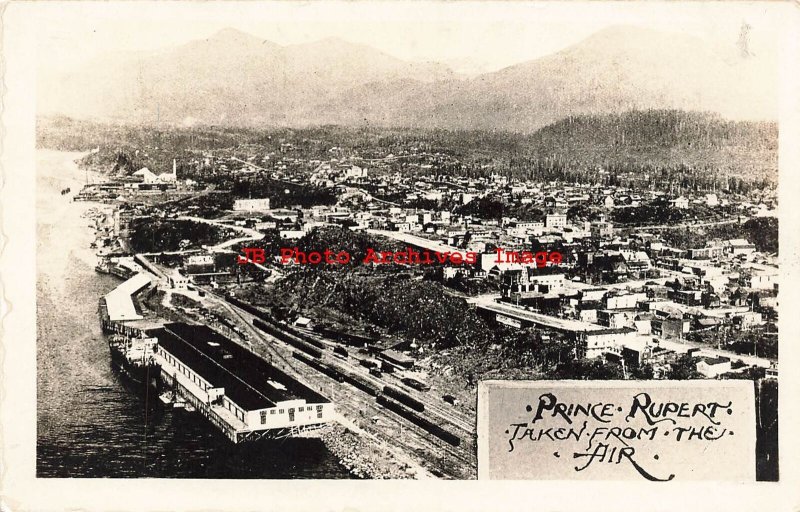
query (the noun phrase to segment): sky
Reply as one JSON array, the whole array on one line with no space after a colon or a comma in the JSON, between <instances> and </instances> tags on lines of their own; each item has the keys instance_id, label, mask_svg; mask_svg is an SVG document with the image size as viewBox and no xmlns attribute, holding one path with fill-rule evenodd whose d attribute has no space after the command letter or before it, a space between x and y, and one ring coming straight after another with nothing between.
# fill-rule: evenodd
<instances>
[{"instance_id":1,"label":"sky","mask_svg":"<svg viewBox=\"0 0 800 512\"><path fill-rule=\"evenodd\" d=\"M310 42L329 37L366 44L403 60L443 62L458 72L469 74L488 72L553 53L571 45L608 26L631 25L671 32L687 33L724 46L736 45L743 23L749 25L749 49L757 56L773 58L780 44L774 37L782 16L775 3L721 2L590 2L424 2L225 2L85 2L39 2L25 6L35 10L39 68L48 74L72 70L104 53L148 51L176 46L192 40L207 38L222 29L232 27L282 45Z\"/></svg>"}]
</instances>

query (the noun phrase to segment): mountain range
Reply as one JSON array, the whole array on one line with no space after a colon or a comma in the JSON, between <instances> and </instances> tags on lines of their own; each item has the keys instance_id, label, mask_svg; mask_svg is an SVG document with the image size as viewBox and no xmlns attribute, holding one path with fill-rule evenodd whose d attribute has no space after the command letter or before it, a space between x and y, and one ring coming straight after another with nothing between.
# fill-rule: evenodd
<instances>
[{"instance_id":1,"label":"mountain range","mask_svg":"<svg viewBox=\"0 0 800 512\"><path fill-rule=\"evenodd\" d=\"M158 51L105 56L67 74L38 84L39 114L145 123L299 127L328 124L495 130L529 133L570 115L611 113L650 108L712 111L732 119L777 119L777 67L732 45L717 48L693 36L618 25L603 30L574 45L550 55L493 72L469 77L457 74L441 62L407 62L370 47L333 38L310 43L284 46L232 29L224 29L209 38Z\"/></svg>"}]
</instances>

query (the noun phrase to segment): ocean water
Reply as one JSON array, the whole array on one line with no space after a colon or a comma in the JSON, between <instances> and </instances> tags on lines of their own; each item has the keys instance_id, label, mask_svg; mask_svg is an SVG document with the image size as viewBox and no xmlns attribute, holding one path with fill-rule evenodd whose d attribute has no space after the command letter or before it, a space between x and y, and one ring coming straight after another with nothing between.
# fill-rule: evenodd
<instances>
[{"instance_id":1,"label":"ocean water","mask_svg":"<svg viewBox=\"0 0 800 512\"><path fill-rule=\"evenodd\" d=\"M94 240L89 219L80 217L82 213L99 204L74 202L59 192L69 186L74 196L87 178L73 162L81 154L44 150L37 150L37 473L37 477L151 477L174 478L350 478L350 474L318 439L294 439L263 441L253 444L233 445L198 414L164 408L156 396L148 395L113 369L106 341L101 331L97 311L99 298L119 284L118 278L94 272L95 259L89 244Z\"/></svg>"}]
</instances>

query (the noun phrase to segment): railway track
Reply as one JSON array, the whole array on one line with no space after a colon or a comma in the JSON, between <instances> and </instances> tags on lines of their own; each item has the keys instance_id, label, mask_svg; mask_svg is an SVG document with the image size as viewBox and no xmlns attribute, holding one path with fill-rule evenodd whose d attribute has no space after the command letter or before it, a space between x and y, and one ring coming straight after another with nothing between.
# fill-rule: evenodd
<instances>
[{"instance_id":1,"label":"railway track","mask_svg":"<svg viewBox=\"0 0 800 512\"><path fill-rule=\"evenodd\" d=\"M358 364L351 364L343 360L328 357L326 363L346 369L381 385L388 384L399 386L405 393L409 394L424 404L427 410L461 430L471 435L476 431L473 418L442 405L436 398L427 393L407 388L400 378L392 374L384 373L382 379L375 379ZM308 332L309 335L321 342L331 346L339 346L341 345L317 334Z\"/></svg>"},{"instance_id":2,"label":"railway track","mask_svg":"<svg viewBox=\"0 0 800 512\"><path fill-rule=\"evenodd\" d=\"M336 403L341 413L351 420L360 420L366 424L360 426L382 441L391 446L398 446L404 453L413 452L422 462L424 467L435 474L458 479L475 478L477 465L473 439L474 430L464 421L451 414L427 397L424 402L431 415L441 418L463 431L462 444L458 447L453 446L411 422L407 419L377 403L373 397L362 392L354 392L350 384L340 382L308 366L292 357L294 348L266 333L259 331L253 327L252 321L255 316L227 302L217 294L213 294L219 304L243 324L251 339L261 341L258 346L270 359L271 363L282 369L289 369L295 374L313 377L303 379L308 384L320 390ZM359 366L346 365L326 352L322 360L326 364L357 374L380 389L388 383L383 380L372 377ZM370 425L373 416L378 416L383 428ZM318 384L324 382L323 387Z\"/></svg>"},{"instance_id":3,"label":"railway track","mask_svg":"<svg viewBox=\"0 0 800 512\"><path fill-rule=\"evenodd\" d=\"M471 435L475 433L475 426L466 415L462 415L441 405L437 400L426 393L411 389L404 385L401 379L391 374L384 374L382 378L375 378L360 365L354 364L332 357L326 353L323 357L323 361L334 368L356 374L376 387L381 388L386 384L395 385L424 404L427 411L449 423L465 433ZM226 301L212 290L208 290L217 300L218 304L239 319L252 339L258 339L269 335L256 329L253 325L252 321L255 316ZM296 361L291 356L291 348L289 348L289 355L282 354L275 350L269 350L271 356L277 358L287 366L295 370ZM326 345L335 346L339 344L313 333L313 337ZM271 341L283 344L280 340L275 339L270 336Z\"/></svg>"}]
</instances>

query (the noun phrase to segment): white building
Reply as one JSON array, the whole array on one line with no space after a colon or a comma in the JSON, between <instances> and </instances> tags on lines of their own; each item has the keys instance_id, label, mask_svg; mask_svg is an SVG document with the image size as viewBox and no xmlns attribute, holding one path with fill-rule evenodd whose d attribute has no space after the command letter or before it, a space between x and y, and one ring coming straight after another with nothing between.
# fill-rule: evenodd
<instances>
[{"instance_id":1,"label":"white building","mask_svg":"<svg viewBox=\"0 0 800 512\"><path fill-rule=\"evenodd\" d=\"M634 293L618 292L620 293L607 294L603 299L604 304L606 309L612 310L615 309L632 309L636 308L637 304L646 300L647 298L646 293Z\"/></svg>"},{"instance_id":2,"label":"white building","mask_svg":"<svg viewBox=\"0 0 800 512\"><path fill-rule=\"evenodd\" d=\"M283 239L288 239L293 240L302 238L306 233L301 230L281 230L278 235Z\"/></svg>"},{"instance_id":3,"label":"white building","mask_svg":"<svg viewBox=\"0 0 800 512\"><path fill-rule=\"evenodd\" d=\"M696 370L708 378L714 378L721 374L731 371L731 360L726 357L719 357L715 358L709 357L702 357L696 364Z\"/></svg>"},{"instance_id":4,"label":"white building","mask_svg":"<svg viewBox=\"0 0 800 512\"><path fill-rule=\"evenodd\" d=\"M678 209L688 209L689 205L689 201L686 197L682 196L681 196L676 199L671 201L672 202L674 207Z\"/></svg>"},{"instance_id":5,"label":"white building","mask_svg":"<svg viewBox=\"0 0 800 512\"><path fill-rule=\"evenodd\" d=\"M233 211L265 211L270 209L270 198L262 198L260 199L238 199L234 202Z\"/></svg>"},{"instance_id":6,"label":"white building","mask_svg":"<svg viewBox=\"0 0 800 512\"><path fill-rule=\"evenodd\" d=\"M146 167L144 167L133 173L133 176L137 176L142 178L145 184L152 184L160 182L158 175L155 174Z\"/></svg>"},{"instance_id":7,"label":"white building","mask_svg":"<svg viewBox=\"0 0 800 512\"><path fill-rule=\"evenodd\" d=\"M185 289L188 287L189 281L188 277L181 274L179 270L175 269L168 277L168 281L171 288L180 289Z\"/></svg>"},{"instance_id":8,"label":"white building","mask_svg":"<svg viewBox=\"0 0 800 512\"><path fill-rule=\"evenodd\" d=\"M305 431L314 430L335 419L334 405L320 394L273 367L258 357L205 326L171 323L156 331L158 342L155 358L161 367L165 384L177 390L180 395L233 442L300 435Z\"/></svg>"},{"instance_id":9,"label":"white building","mask_svg":"<svg viewBox=\"0 0 800 512\"><path fill-rule=\"evenodd\" d=\"M761 313L757 312L747 311L749 312L743 312L736 315L733 318L734 325L736 325L743 330L751 328L760 325L764 323L763 318Z\"/></svg>"},{"instance_id":10,"label":"white building","mask_svg":"<svg viewBox=\"0 0 800 512\"><path fill-rule=\"evenodd\" d=\"M345 172L345 178L368 178L368 169L354 165Z\"/></svg>"},{"instance_id":11,"label":"white building","mask_svg":"<svg viewBox=\"0 0 800 512\"><path fill-rule=\"evenodd\" d=\"M214 257L209 254L196 254L188 256L185 260L185 265L189 266L193 266L214 265Z\"/></svg>"},{"instance_id":12,"label":"white building","mask_svg":"<svg viewBox=\"0 0 800 512\"><path fill-rule=\"evenodd\" d=\"M733 256L744 255L750 254L756 251L756 247L747 240L745 239L734 239L726 241L726 245Z\"/></svg>"},{"instance_id":13,"label":"white building","mask_svg":"<svg viewBox=\"0 0 800 512\"><path fill-rule=\"evenodd\" d=\"M753 271L750 275L745 277L745 285L749 288L761 290L773 289L778 281L778 275L777 271Z\"/></svg>"},{"instance_id":14,"label":"white building","mask_svg":"<svg viewBox=\"0 0 800 512\"><path fill-rule=\"evenodd\" d=\"M560 213L556 213L554 214L549 214L546 216L545 225L547 228L554 229L562 229L566 226L567 220L566 214Z\"/></svg>"},{"instance_id":15,"label":"white building","mask_svg":"<svg viewBox=\"0 0 800 512\"><path fill-rule=\"evenodd\" d=\"M600 329L578 333L579 347L579 352L582 352L583 357L590 358L600 357L606 354L621 354L622 347L632 340L636 338L636 332L634 329L622 327L624 328L616 328Z\"/></svg>"}]
</instances>

